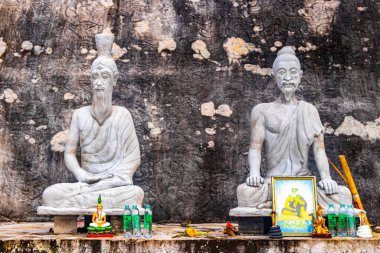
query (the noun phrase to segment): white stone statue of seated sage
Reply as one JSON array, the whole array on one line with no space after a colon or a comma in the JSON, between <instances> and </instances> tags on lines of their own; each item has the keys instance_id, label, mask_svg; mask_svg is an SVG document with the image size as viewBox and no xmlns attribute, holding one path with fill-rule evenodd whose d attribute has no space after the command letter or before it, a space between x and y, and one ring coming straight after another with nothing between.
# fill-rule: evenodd
<instances>
[{"instance_id":1,"label":"white stone statue of seated sage","mask_svg":"<svg viewBox=\"0 0 380 253\"><path fill-rule=\"evenodd\" d=\"M140 187L133 185L132 177L140 164L140 149L131 114L126 108L112 105L112 92L119 75L117 66L111 56L111 50L114 38L112 34L97 34L95 38L98 51L98 57L91 65L91 79L93 95L92 105L83 107L74 112L64 154L65 165L74 175L78 183L62 183L49 186L43 193L44 207L65 208L75 208L84 209L93 208L100 193L103 198L103 205L110 209L121 209L126 204L136 204L141 206L144 195L143 191ZM76 157L78 146L81 152L81 159L80 164Z\"/></svg>"},{"instance_id":2,"label":"white stone statue of seated sage","mask_svg":"<svg viewBox=\"0 0 380 253\"><path fill-rule=\"evenodd\" d=\"M274 102L258 104L254 107L251 114L251 134L248 158L250 172L246 182L237 187L238 208L230 210L230 216L246 216L240 212L248 207L253 208L260 214L260 209L272 209L272 200L270 182L271 176L307 176L311 175L308 162L308 149L312 148L321 180L318 184L317 191L317 201L326 211L329 204L334 204L336 209L342 204L352 204L352 197L348 188L339 185L331 178L328 161L325 151L323 129L317 109L309 103L297 100L295 93L300 83L303 72L300 67L300 63L292 48L285 47L279 51L272 68L275 81L282 94ZM261 158L263 146L265 151L266 167L266 176L260 175Z\"/></svg>"}]
</instances>

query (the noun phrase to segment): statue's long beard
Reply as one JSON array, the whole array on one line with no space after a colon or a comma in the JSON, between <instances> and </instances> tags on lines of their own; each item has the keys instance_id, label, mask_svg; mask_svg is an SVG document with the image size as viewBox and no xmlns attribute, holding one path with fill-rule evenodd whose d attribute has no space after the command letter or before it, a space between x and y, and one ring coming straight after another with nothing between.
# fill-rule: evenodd
<instances>
[{"instance_id":1,"label":"statue's long beard","mask_svg":"<svg viewBox=\"0 0 380 253\"><path fill-rule=\"evenodd\" d=\"M109 90L105 89L100 91L99 90L95 90L93 91L94 93L92 105L92 115L99 124L101 124L111 115L112 111L112 90Z\"/></svg>"},{"instance_id":2,"label":"statue's long beard","mask_svg":"<svg viewBox=\"0 0 380 253\"><path fill-rule=\"evenodd\" d=\"M288 87L290 86L284 87L286 86L282 86L281 89L283 96L285 100L285 101L289 102L294 96L296 89L294 86Z\"/></svg>"}]
</instances>

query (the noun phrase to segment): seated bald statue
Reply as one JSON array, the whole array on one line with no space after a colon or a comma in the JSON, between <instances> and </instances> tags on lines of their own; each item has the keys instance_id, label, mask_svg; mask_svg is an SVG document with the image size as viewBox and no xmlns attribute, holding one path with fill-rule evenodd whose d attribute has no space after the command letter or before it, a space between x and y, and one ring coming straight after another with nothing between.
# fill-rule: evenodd
<instances>
[{"instance_id":1,"label":"seated bald statue","mask_svg":"<svg viewBox=\"0 0 380 253\"><path fill-rule=\"evenodd\" d=\"M114 35L98 34L96 40L98 56L91 66L91 79L93 95L92 105L83 107L74 112L66 144L64 156L65 165L74 175L78 183L62 183L53 185L47 188L43 193L44 206L61 208L63 207L92 208L99 195L102 194L103 204L109 208L123 208L125 204L136 204L141 205L144 196L144 192L140 187L133 185L132 177L140 163L140 149L131 114L126 108L112 105L112 92L119 75L117 66L111 56L111 51ZM79 145L81 153L81 162L79 163L76 156Z\"/></svg>"},{"instance_id":2,"label":"seated bald statue","mask_svg":"<svg viewBox=\"0 0 380 253\"><path fill-rule=\"evenodd\" d=\"M331 178L328 161L325 151L323 129L317 109L309 103L297 100L295 93L301 81L302 72L299 61L291 47L285 47L279 51L272 68L275 81L281 93L278 99L270 103L259 104L254 107L251 114L251 136L248 156L250 172L246 182L237 188L238 207L272 208L272 199L270 187L270 176L311 176L308 160L308 151L311 146L321 180L318 184L317 191L318 202L326 211L329 203L338 208L340 204L352 204L351 193L347 187L340 186ZM266 156L266 174L263 178L260 174L261 158L263 145Z\"/></svg>"}]
</instances>

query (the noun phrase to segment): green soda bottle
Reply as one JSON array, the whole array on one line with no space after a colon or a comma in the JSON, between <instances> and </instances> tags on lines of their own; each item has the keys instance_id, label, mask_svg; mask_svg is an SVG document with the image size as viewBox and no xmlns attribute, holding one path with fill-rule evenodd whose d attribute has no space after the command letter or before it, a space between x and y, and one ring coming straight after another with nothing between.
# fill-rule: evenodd
<instances>
[{"instance_id":1,"label":"green soda bottle","mask_svg":"<svg viewBox=\"0 0 380 253\"><path fill-rule=\"evenodd\" d=\"M153 237L152 236L152 213L150 205L146 205L144 215L144 237L149 238Z\"/></svg>"}]
</instances>

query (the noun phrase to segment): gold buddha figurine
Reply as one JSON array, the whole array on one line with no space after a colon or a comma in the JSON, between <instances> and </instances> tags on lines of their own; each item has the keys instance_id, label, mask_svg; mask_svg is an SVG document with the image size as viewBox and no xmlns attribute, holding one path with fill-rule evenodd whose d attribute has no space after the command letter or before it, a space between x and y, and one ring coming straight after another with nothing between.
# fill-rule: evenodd
<instances>
[{"instance_id":1,"label":"gold buddha figurine","mask_svg":"<svg viewBox=\"0 0 380 253\"><path fill-rule=\"evenodd\" d=\"M313 238L331 238L331 234L329 233L328 229L325 224L325 218L323 218L322 213L323 213L322 208L319 204L316 212L317 216L314 220L314 222L313 227L314 227L312 235Z\"/></svg>"},{"instance_id":2,"label":"gold buddha figurine","mask_svg":"<svg viewBox=\"0 0 380 253\"><path fill-rule=\"evenodd\" d=\"M112 228L111 224L110 223L106 221L106 213L104 212L101 197L99 194L97 208L95 212L93 213L92 218L92 223L89 224L89 227L87 227L89 235L90 234L106 234L111 232Z\"/></svg>"}]
</instances>

